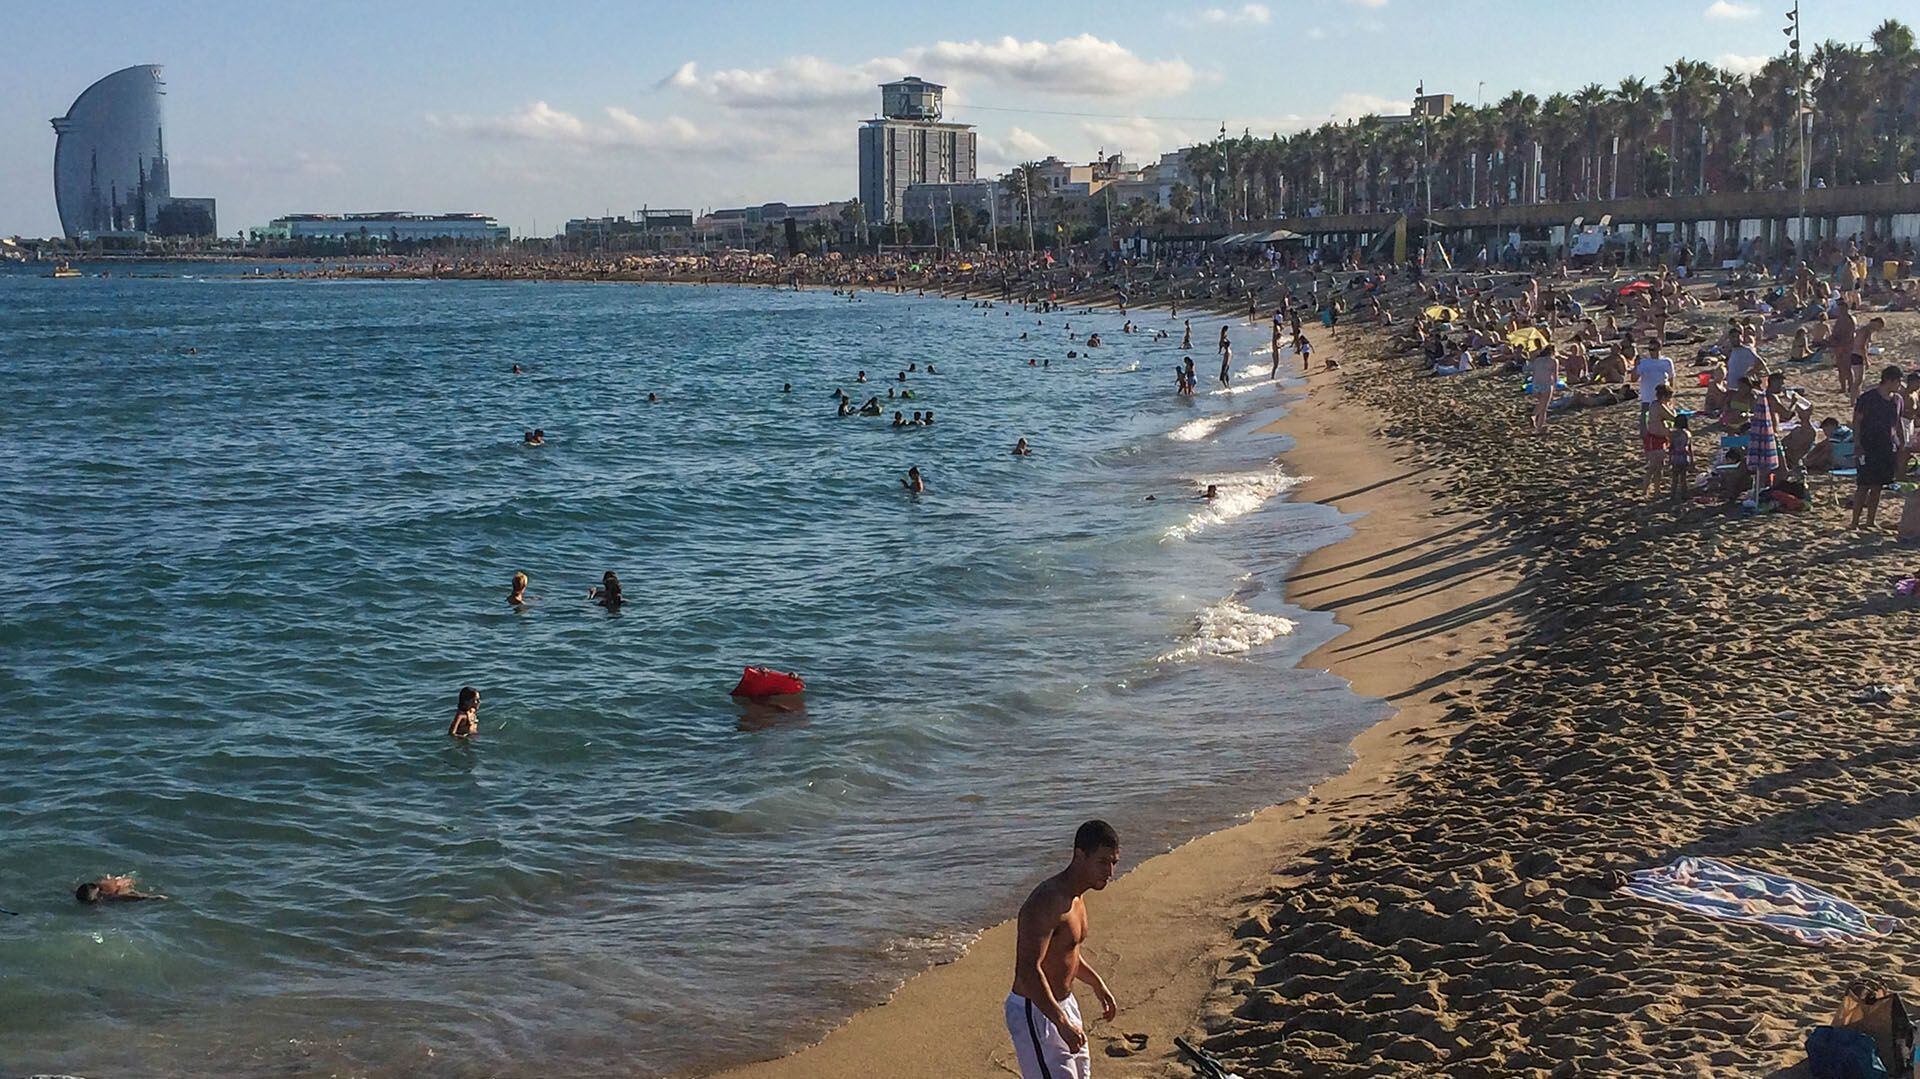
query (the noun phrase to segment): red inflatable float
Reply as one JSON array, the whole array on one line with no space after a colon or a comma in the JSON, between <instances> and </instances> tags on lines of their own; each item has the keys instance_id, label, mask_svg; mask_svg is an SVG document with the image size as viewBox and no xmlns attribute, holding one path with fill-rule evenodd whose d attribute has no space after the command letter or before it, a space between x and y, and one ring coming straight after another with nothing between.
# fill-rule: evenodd
<instances>
[{"instance_id":1,"label":"red inflatable float","mask_svg":"<svg viewBox=\"0 0 1920 1079\"><path fill-rule=\"evenodd\" d=\"M757 699L802 693L805 689L805 682L795 673L784 673L765 668L749 666L745 668L742 677L730 695L737 697Z\"/></svg>"}]
</instances>

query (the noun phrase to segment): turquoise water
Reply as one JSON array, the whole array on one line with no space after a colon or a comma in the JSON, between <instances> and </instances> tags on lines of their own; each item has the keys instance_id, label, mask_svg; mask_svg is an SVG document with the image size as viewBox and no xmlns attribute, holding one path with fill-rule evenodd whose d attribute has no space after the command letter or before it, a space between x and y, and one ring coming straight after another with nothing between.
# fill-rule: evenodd
<instances>
[{"instance_id":1,"label":"turquoise water","mask_svg":"<svg viewBox=\"0 0 1920 1079\"><path fill-rule=\"evenodd\" d=\"M1332 511L1286 503L1275 438L1255 433L1282 397L1273 386L1182 401L1172 393L1177 341L1119 334L1118 317L1034 316L932 298L564 283L237 281L186 266L171 277L62 280L0 275L0 407L12 443L0 481L0 856L0 923L0 1071L440 1074L685 1072L764 1055L804 1042L1011 910L1087 815L1116 822L1130 862L1297 792L1344 760L1346 740L1380 710L1293 661L1331 631L1278 600L1289 559L1339 534ZM938 425L904 431L835 416L830 391L931 363L907 382ZM746 662L802 671L811 683L803 713L746 713L725 695ZM79 879L131 871L173 902L85 909L69 897ZM480 738L454 745L443 734L461 684L483 692ZM613 616L584 597L605 569L619 572L629 602ZM518 612L504 602L512 572L527 571L537 602ZM1107 346L1067 360L1068 334L1098 327ZM930 491L910 498L897 481L914 463ZM1224 486L1212 507L1190 497L1206 479Z\"/></svg>"}]
</instances>

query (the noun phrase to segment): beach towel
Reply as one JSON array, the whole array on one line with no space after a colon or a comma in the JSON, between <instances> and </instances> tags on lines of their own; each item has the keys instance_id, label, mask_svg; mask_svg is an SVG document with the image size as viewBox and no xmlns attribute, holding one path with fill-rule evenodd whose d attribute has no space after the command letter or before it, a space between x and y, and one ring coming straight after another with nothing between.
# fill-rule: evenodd
<instances>
[{"instance_id":1,"label":"beach towel","mask_svg":"<svg viewBox=\"0 0 1920 1079\"><path fill-rule=\"evenodd\" d=\"M1758 924L1808 944L1832 944L1886 936L1901 926L1900 919L1866 912L1854 904L1791 878L1760 872L1710 858L1682 856L1669 865L1633 872L1621 891L1645 900L1715 918Z\"/></svg>"}]
</instances>

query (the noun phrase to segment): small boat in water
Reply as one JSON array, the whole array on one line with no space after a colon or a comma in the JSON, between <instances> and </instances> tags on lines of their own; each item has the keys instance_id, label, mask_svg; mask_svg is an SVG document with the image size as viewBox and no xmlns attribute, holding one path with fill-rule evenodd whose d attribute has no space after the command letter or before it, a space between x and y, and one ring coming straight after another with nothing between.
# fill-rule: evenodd
<instances>
[{"instance_id":1,"label":"small boat in water","mask_svg":"<svg viewBox=\"0 0 1920 1079\"><path fill-rule=\"evenodd\" d=\"M82 271L72 268L69 263L62 261L52 271L45 275L50 278L77 278L85 276Z\"/></svg>"}]
</instances>

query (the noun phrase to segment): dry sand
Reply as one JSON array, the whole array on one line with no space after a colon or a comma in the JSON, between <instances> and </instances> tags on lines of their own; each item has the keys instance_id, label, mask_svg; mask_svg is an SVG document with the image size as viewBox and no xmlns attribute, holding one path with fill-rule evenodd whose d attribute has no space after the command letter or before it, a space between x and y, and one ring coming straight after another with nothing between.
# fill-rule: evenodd
<instances>
[{"instance_id":1,"label":"dry sand","mask_svg":"<svg viewBox=\"0 0 1920 1079\"><path fill-rule=\"evenodd\" d=\"M1314 477L1292 497L1328 502L1353 515L1351 538L1310 555L1297 569L1292 598L1304 607L1331 611L1353 629L1307 658L1351 679L1360 692L1393 700L1399 713L1356 739L1353 769L1316 787L1311 795L1268 809L1242 825L1200 838L1141 864L1088 901L1094 929L1087 951L1122 1003L1117 1020L1090 1030L1096 1071L1103 1076L1186 1074L1173 1066L1173 1036L1205 1037L1201 1017L1229 957L1246 974L1238 954L1248 928L1265 932L1266 921L1248 922L1248 907L1288 878L1292 866L1401 796L1400 770L1437 759L1456 724L1436 697L1476 662L1504 646L1505 612L1519 577L1517 560L1489 527L1485 513L1450 513L1441 498L1455 482L1444 467L1410 463L1379 434L1380 414L1350 398L1337 377L1315 375L1309 396L1275 427L1298 441L1283 459L1290 471ZM1000 1009L1011 979L1012 925L990 928L958 960L912 978L886 1005L863 1011L813 1048L727 1074L758 1079L875 1074L938 1077L1005 1076L1014 1068ZM1035 865L1035 880L1057 867ZM1089 998L1082 1012L1098 1016Z\"/></svg>"},{"instance_id":2,"label":"dry sand","mask_svg":"<svg viewBox=\"0 0 1920 1079\"><path fill-rule=\"evenodd\" d=\"M1680 854L1710 855L1802 878L1885 914L1920 916L1920 863L1910 851L1920 810L1919 730L1908 697L1881 706L1854 703L1859 686L1906 681L1920 605L1893 596L1892 583L1920 563L1888 535L1850 534L1830 494L1810 513L1749 517L1717 507L1638 501L1633 404L1557 416L1547 438L1528 438L1515 379L1491 373L1416 381L1406 361L1391 361L1392 376L1353 383L1465 475L1459 502L1497 515L1504 534L1534 549L1513 649L1456 686L1456 718L1472 721L1440 761L1402 773L1403 798L1334 843L1260 902L1212 1008L1210 1045L1250 1075L1797 1075L1806 1028L1827 1021L1849 978L1877 974L1912 995L1902 939L1818 950L1762 930L1648 906L1614 893L1607 873L1663 863ZM1818 415L1847 415L1827 366L1807 366L1791 377L1815 392ZM1915 362L1915 316L1893 316L1885 361ZM1700 393L1683 375L1682 404L1698 404ZM1705 326L1730 314L1721 307L1695 319Z\"/></svg>"}]
</instances>

